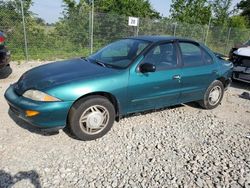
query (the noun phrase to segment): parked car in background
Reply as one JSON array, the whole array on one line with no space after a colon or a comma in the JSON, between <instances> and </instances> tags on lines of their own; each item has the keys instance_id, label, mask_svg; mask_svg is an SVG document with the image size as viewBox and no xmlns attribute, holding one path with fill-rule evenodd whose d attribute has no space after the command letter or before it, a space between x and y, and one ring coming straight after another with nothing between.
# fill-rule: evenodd
<instances>
[{"instance_id":1,"label":"parked car in background","mask_svg":"<svg viewBox=\"0 0 250 188\"><path fill-rule=\"evenodd\" d=\"M250 83L250 40L248 41L242 45L238 45L237 48L232 48L232 50L230 52L230 61L232 61L234 65L233 74L233 79L236 80L242 81L248 83Z\"/></svg>"},{"instance_id":2,"label":"parked car in background","mask_svg":"<svg viewBox=\"0 0 250 188\"><path fill-rule=\"evenodd\" d=\"M249 47L250 45L250 40L247 41L243 43L239 43L234 45L234 47L232 47L229 53L229 59L233 59L233 52L234 52L240 48L245 47Z\"/></svg>"},{"instance_id":3,"label":"parked car in background","mask_svg":"<svg viewBox=\"0 0 250 188\"><path fill-rule=\"evenodd\" d=\"M112 43L87 58L80 58L47 64L30 70L23 74L19 80L8 88L5 93L5 97L10 107L10 110L19 117L36 126L43 128L60 128L68 126L74 135L83 140L91 140L99 138L108 132L111 128L114 122L127 114L160 108L193 101L197 101L204 109L213 109L219 105L223 97L224 91L229 85L233 66L231 62L223 60L217 57L212 51L202 44L191 40L173 37L153 36L143 36L123 39Z\"/></svg>"},{"instance_id":4,"label":"parked car in background","mask_svg":"<svg viewBox=\"0 0 250 188\"><path fill-rule=\"evenodd\" d=\"M9 66L10 58L10 53L7 48L6 45L5 37L4 33L0 31L0 75L2 72L2 74L4 73L4 69L9 67L10 65Z\"/></svg>"}]
</instances>

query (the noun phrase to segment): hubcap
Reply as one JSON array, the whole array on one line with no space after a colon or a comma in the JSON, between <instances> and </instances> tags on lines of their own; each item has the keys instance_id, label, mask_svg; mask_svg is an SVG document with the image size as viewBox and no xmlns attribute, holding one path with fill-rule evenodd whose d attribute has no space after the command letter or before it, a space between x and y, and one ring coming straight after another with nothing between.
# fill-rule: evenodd
<instances>
[{"instance_id":1,"label":"hubcap","mask_svg":"<svg viewBox=\"0 0 250 188\"><path fill-rule=\"evenodd\" d=\"M218 86L214 86L216 87L212 88L209 94L209 100L208 100L211 106L212 105L216 105L219 101L221 97L221 88Z\"/></svg>"},{"instance_id":2,"label":"hubcap","mask_svg":"<svg viewBox=\"0 0 250 188\"><path fill-rule=\"evenodd\" d=\"M103 121L103 116L101 112L95 112L91 113L89 116L88 114L87 120L87 124L90 128L95 129L99 127Z\"/></svg>"},{"instance_id":3,"label":"hubcap","mask_svg":"<svg viewBox=\"0 0 250 188\"><path fill-rule=\"evenodd\" d=\"M94 105L85 110L81 116L79 122L80 126L82 130L83 131L88 134L96 134L100 132L107 126L109 119L109 115L108 111L104 106L98 105Z\"/></svg>"}]
</instances>

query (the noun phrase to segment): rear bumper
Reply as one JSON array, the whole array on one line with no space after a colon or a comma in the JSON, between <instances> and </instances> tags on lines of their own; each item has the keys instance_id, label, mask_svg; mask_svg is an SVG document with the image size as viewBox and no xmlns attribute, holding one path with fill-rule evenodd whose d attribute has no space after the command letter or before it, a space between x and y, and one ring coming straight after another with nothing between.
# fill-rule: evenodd
<instances>
[{"instance_id":1,"label":"rear bumper","mask_svg":"<svg viewBox=\"0 0 250 188\"><path fill-rule=\"evenodd\" d=\"M14 113L17 117L34 126L45 129L62 128L66 126L67 118L68 113L70 108L73 103L73 101L69 101L49 102L42 102L30 100L21 96L17 95L14 91L14 90L13 86L11 86L6 90L5 95L5 97L10 107L10 111ZM25 113L26 110L34 110L39 112L39 114L35 116L31 117L27 117Z\"/></svg>"}]
</instances>

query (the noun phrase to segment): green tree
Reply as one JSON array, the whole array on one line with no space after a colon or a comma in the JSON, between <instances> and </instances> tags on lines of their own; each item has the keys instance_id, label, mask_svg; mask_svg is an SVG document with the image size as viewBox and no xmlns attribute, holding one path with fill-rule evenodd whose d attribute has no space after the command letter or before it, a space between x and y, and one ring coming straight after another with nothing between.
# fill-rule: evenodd
<instances>
[{"instance_id":1,"label":"green tree","mask_svg":"<svg viewBox=\"0 0 250 188\"><path fill-rule=\"evenodd\" d=\"M155 11L148 0L95 0L95 4L96 10L97 12L110 13L121 15L129 16L133 16L147 18L160 18L160 16L159 12Z\"/></svg>"},{"instance_id":2,"label":"green tree","mask_svg":"<svg viewBox=\"0 0 250 188\"><path fill-rule=\"evenodd\" d=\"M242 0L241 2L237 4L237 8L241 10L242 10L241 15L245 17L246 17L246 18L248 21L249 27L250 25L250 0Z\"/></svg>"},{"instance_id":3,"label":"green tree","mask_svg":"<svg viewBox=\"0 0 250 188\"><path fill-rule=\"evenodd\" d=\"M16 56L23 57L24 53L23 32L22 19L21 8L21 4L19 0L15 0L9 1L0 0L0 30L3 30L7 35L7 42L9 47L12 52L12 58L14 55L14 59ZM28 20L30 17L31 11L30 13L29 9L32 4L32 0L26 0L28 1L23 1L24 13L25 16Z\"/></svg>"},{"instance_id":4,"label":"green tree","mask_svg":"<svg viewBox=\"0 0 250 188\"><path fill-rule=\"evenodd\" d=\"M63 16L58 23L56 23L55 27L56 31L59 36L65 37L65 42L68 40L73 43L74 43L77 48L80 47L86 46L87 43L88 45L89 29L89 5L86 0L80 0L78 3L74 0L64 0L64 7Z\"/></svg>"},{"instance_id":5,"label":"green tree","mask_svg":"<svg viewBox=\"0 0 250 188\"><path fill-rule=\"evenodd\" d=\"M246 29L248 25L248 23L246 17L238 15L237 15L230 17L230 25L228 26L240 29Z\"/></svg>"},{"instance_id":6,"label":"green tree","mask_svg":"<svg viewBox=\"0 0 250 188\"><path fill-rule=\"evenodd\" d=\"M212 13L211 9L211 5L209 4L207 0L172 0L171 9L170 8L171 16L172 18L178 21L186 23L195 24L207 24Z\"/></svg>"},{"instance_id":7,"label":"green tree","mask_svg":"<svg viewBox=\"0 0 250 188\"><path fill-rule=\"evenodd\" d=\"M241 42L245 42L248 39L249 35L249 30L247 28L248 23L246 19L246 17L240 15L236 15L231 17L230 18L230 37L229 41L231 41L231 45L229 46L233 46L233 45Z\"/></svg>"},{"instance_id":8,"label":"green tree","mask_svg":"<svg viewBox=\"0 0 250 188\"><path fill-rule=\"evenodd\" d=\"M127 16L134 16L146 18L160 18L160 16L159 12L155 11L152 7L149 1L150 0L94 0L95 7L95 11L101 13L108 13ZM84 8L85 10L89 10L92 2L92 0L80 0L78 4L75 0L64 0L65 6L65 12L66 14L72 11L80 8Z\"/></svg>"},{"instance_id":9,"label":"green tree","mask_svg":"<svg viewBox=\"0 0 250 188\"><path fill-rule=\"evenodd\" d=\"M94 46L97 47L103 46L105 44L118 38L134 35L136 32L134 28L128 26L128 16L133 16L151 18L160 18L159 13L154 10L148 0L95 0L94 31ZM67 38L77 46L81 48L89 46L90 36L90 29L89 27L91 23L90 14L92 0L81 0L78 2L75 0L64 0L64 5L63 18L56 25L56 30L60 36L67 36Z\"/></svg>"},{"instance_id":10,"label":"green tree","mask_svg":"<svg viewBox=\"0 0 250 188\"><path fill-rule=\"evenodd\" d=\"M0 27L4 27L9 28L17 25L20 24L20 20L22 20L21 13L21 4L19 0L8 1L0 0ZM32 1L30 0L25 0L27 1L23 1L24 12L24 16L29 17L31 13L32 12L28 11L31 5L32 5Z\"/></svg>"},{"instance_id":11,"label":"green tree","mask_svg":"<svg viewBox=\"0 0 250 188\"><path fill-rule=\"evenodd\" d=\"M232 0L215 0L211 3L213 4L213 8L214 20L214 24L220 26L228 26L230 20L230 16L232 15L234 11L232 10L230 10L230 8L232 4Z\"/></svg>"}]
</instances>

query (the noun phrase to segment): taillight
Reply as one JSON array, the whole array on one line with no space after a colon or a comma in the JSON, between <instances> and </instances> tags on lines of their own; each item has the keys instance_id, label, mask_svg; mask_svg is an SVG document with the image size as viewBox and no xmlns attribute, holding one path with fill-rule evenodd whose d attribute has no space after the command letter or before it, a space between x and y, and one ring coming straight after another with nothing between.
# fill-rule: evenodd
<instances>
[{"instance_id":1,"label":"taillight","mask_svg":"<svg viewBox=\"0 0 250 188\"><path fill-rule=\"evenodd\" d=\"M0 36L0 44L4 43L5 39L3 36Z\"/></svg>"}]
</instances>

